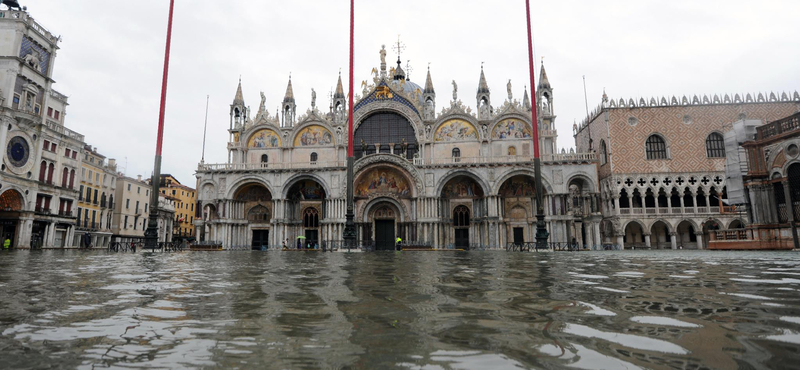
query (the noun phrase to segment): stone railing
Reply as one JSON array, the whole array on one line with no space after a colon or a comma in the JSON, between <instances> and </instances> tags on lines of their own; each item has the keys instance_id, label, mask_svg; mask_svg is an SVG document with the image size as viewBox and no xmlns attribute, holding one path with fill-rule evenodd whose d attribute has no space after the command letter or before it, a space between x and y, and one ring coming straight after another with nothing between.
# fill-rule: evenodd
<instances>
[{"instance_id":1,"label":"stone railing","mask_svg":"<svg viewBox=\"0 0 800 370\"><path fill-rule=\"evenodd\" d=\"M797 130L800 126L800 113L798 113L793 115L767 124L759 127L757 127L757 139L764 139L784 133Z\"/></svg>"},{"instance_id":2,"label":"stone railing","mask_svg":"<svg viewBox=\"0 0 800 370\"><path fill-rule=\"evenodd\" d=\"M45 119L45 125L52 130L57 132L68 137L76 140L84 143L85 136L83 135L71 130L56 122L49 119Z\"/></svg>"},{"instance_id":3,"label":"stone railing","mask_svg":"<svg viewBox=\"0 0 800 370\"><path fill-rule=\"evenodd\" d=\"M542 154L541 157L543 162L573 162L592 162L596 161L596 153L554 153L552 154Z\"/></svg>"},{"instance_id":4,"label":"stone railing","mask_svg":"<svg viewBox=\"0 0 800 370\"><path fill-rule=\"evenodd\" d=\"M21 19L32 28L38 32L43 36L50 39L54 43L58 41L58 37L53 36L48 30L39 24L31 17L25 11L6 9L8 10L0 10L0 18L8 18Z\"/></svg>"},{"instance_id":5,"label":"stone railing","mask_svg":"<svg viewBox=\"0 0 800 370\"><path fill-rule=\"evenodd\" d=\"M424 164L439 165L447 164L460 165L489 164L518 163L533 163L533 158L529 155L507 155L503 156L491 156L469 157L445 157L433 158L428 164L420 158L414 158L414 165L426 165ZM595 161L596 157L594 153L556 153L554 154L545 154L541 155L542 162L547 163L579 163Z\"/></svg>"},{"instance_id":6,"label":"stone railing","mask_svg":"<svg viewBox=\"0 0 800 370\"><path fill-rule=\"evenodd\" d=\"M317 161L315 162L301 162L279 163L233 163L211 164L198 164L197 172L218 171L236 171L259 170L264 170L271 169L278 170L301 169L326 168L346 167L346 161Z\"/></svg>"},{"instance_id":7,"label":"stone railing","mask_svg":"<svg viewBox=\"0 0 800 370\"><path fill-rule=\"evenodd\" d=\"M661 207L659 208L649 207L619 208L619 214L623 215L660 214L676 215L685 214L710 214L731 213L733 212L720 212L720 207L714 206L710 207L702 206L696 207L686 207L682 208L678 207ZM725 207L726 211L729 207Z\"/></svg>"},{"instance_id":8,"label":"stone railing","mask_svg":"<svg viewBox=\"0 0 800 370\"><path fill-rule=\"evenodd\" d=\"M543 136L548 137L557 136L557 130L540 130L541 136Z\"/></svg>"},{"instance_id":9,"label":"stone railing","mask_svg":"<svg viewBox=\"0 0 800 370\"><path fill-rule=\"evenodd\" d=\"M51 90L50 92L51 96L55 98L64 102L67 102L68 98L67 96L55 90Z\"/></svg>"}]
</instances>

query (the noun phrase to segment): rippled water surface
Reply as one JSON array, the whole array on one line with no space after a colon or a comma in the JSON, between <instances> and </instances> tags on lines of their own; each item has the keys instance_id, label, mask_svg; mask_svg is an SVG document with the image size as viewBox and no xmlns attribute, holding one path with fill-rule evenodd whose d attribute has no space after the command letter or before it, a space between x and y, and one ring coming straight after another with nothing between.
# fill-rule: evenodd
<instances>
[{"instance_id":1,"label":"rippled water surface","mask_svg":"<svg viewBox=\"0 0 800 370\"><path fill-rule=\"evenodd\" d=\"M327 369L561 369L798 369L800 358L800 252L769 253L664 251L552 253L452 252L321 253L317 252L207 252L114 254L78 251L7 251L0 254L0 368L224 368Z\"/></svg>"}]
</instances>

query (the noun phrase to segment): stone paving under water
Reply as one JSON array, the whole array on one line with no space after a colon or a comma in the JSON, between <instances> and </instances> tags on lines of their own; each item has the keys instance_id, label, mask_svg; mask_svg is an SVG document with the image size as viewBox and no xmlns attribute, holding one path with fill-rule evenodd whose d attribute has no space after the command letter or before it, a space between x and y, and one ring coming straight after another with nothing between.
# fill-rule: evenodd
<instances>
[{"instance_id":1,"label":"stone paving under water","mask_svg":"<svg viewBox=\"0 0 800 370\"><path fill-rule=\"evenodd\" d=\"M800 360L800 252L758 252L661 251L524 253L488 252L378 252L374 253L250 252L119 253L76 251L7 251L0 253L0 368L28 369L51 368L136 368L413 369L797 369Z\"/></svg>"}]
</instances>

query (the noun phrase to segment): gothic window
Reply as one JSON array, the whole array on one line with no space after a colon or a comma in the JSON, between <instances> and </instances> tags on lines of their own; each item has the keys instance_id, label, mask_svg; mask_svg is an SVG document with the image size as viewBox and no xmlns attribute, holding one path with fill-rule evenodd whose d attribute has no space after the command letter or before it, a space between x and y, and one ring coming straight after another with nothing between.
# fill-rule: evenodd
<instances>
[{"instance_id":1,"label":"gothic window","mask_svg":"<svg viewBox=\"0 0 800 370\"><path fill-rule=\"evenodd\" d=\"M74 171L74 169L70 171L69 184L69 188L74 190L75 169Z\"/></svg>"},{"instance_id":2,"label":"gothic window","mask_svg":"<svg viewBox=\"0 0 800 370\"><path fill-rule=\"evenodd\" d=\"M418 146L415 131L411 123L404 117L395 113L382 112L371 115L362 121L354 133L354 143L359 143L363 142L362 146L356 145L354 154L357 158L367 154L373 154L381 151L380 147L376 148L375 144L381 144L385 152L388 152L388 143L407 143L406 158L411 160L417 152Z\"/></svg>"},{"instance_id":3,"label":"gothic window","mask_svg":"<svg viewBox=\"0 0 800 370\"><path fill-rule=\"evenodd\" d=\"M453 227L469 227L470 219L470 212L468 208L464 205L460 205L455 208L453 212Z\"/></svg>"},{"instance_id":4,"label":"gothic window","mask_svg":"<svg viewBox=\"0 0 800 370\"><path fill-rule=\"evenodd\" d=\"M313 163L317 162L318 158L318 154L316 152L312 152L310 155L310 161Z\"/></svg>"},{"instance_id":5,"label":"gothic window","mask_svg":"<svg viewBox=\"0 0 800 370\"><path fill-rule=\"evenodd\" d=\"M315 208L306 208L304 212L303 219L304 228L319 228L319 211Z\"/></svg>"},{"instance_id":6,"label":"gothic window","mask_svg":"<svg viewBox=\"0 0 800 370\"><path fill-rule=\"evenodd\" d=\"M39 180L40 182L44 182L46 178L47 167L47 163L48 162L42 161L40 167Z\"/></svg>"},{"instance_id":7,"label":"gothic window","mask_svg":"<svg viewBox=\"0 0 800 370\"><path fill-rule=\"evenodd\" d=\"M50 163L48 167L48 171L47 182L48 184L52 184L53 179L54 169L55 169L54 164Z\"/></svg>"},{"instance_id":8,"label":"gothic window","mask_svg":"<svg viewBox=\"0 0 800 370\"><path fill-rule=\"evenodd\" d=\"M664 139L660 136L655 134L648 137L646 141L646 156L648 160L657 159L668 159L667 147Z\"/></svg>"},{"instance_id":9,"label":"gothic window","mask_svg":"<svg viewBox=\"0 0 800 370\"><path fill-rule=\"evenodd\" d=\"M725 153L724 140L722 135L718 133L714 132L709 135L706 139L706 144L707 156L710 158L725 158Z\"/></svg>"},{"instance_id":10,"label":"gothic window","mask_svg":"<svg viewBox=\"0 0 800 370\"><path fill-rule=\"evenodd\" d=\"M459 148L453 148L452 151L452 157L454 162L458 162L460 161L461 153Z\"/></svg>"},{"instance_id":11,"label":"gothic window","mask_svg":"<svg viewBox=\"0 0 800 370\"><path fill-rule=\"evenodd\" d=\"M261 163L264 164L268 163L268 156L267 154L263 154L262 156L261 154Z\"/></svg>"},{"instance_id":12,"label":"gothic window","mask_svg":"<svg viewBox=\"0 0 800 370\"><path fill-rule=\"evenodd\" d=\"M608 157L607 148L606 144L604 140L601 140L600 147L600 157L601 165L605 165L608 161Z\"/></svg>"}]
</instances>

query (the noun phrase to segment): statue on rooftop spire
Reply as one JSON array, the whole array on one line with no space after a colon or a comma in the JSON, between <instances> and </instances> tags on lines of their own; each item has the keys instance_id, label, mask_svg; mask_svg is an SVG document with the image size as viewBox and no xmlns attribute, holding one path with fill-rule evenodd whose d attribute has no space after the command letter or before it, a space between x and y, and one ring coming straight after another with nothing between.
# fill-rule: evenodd
<instances>
[{"instance_id":1,"label":"statue on rooftop spire","mask_svg":"<svg viewBox=\"0 0 800 370\"><path fill-rule=\"evenodd\" d=\"M266 98L264 92L260 92L261 98L261 100L258 113L257 112L257 116L260 115L265 112L266 108L265 109L265 104Z\"/></svg>"},{"instance_id":2,"label":"statue on rooftop spire","mask_svg":"<svg viewBox=\"0 0 800 370\"><path fill-rule=\"evenodd\" d=\"M311 104L312 110L315 109L316 101L316 93L314 89L312 87L312 99Z\"/></svg>"},{"instance_id":3,"label":"statue on rooftop spire","mask_svg":"<svg viewBox=\"0 0 800 370\"><path fill-rule=\"evenodd\" d=\"M381 64L384 65L386 64L386 54L385 45L382 45L381 49L379 53L380 53Z\"/></svg>"},{"instance_id":4,"label":"statue on rooftop spire","mask_svg":"<svg viewBox=\"0 0 800 370\"><path fill-rule=\"evenodd\" d=\"M507 85L507 90L509 102L510 102L513 100L512 89L511 81L509 78Z\"/></svg>"},{"instance_id":5,"label":"statue on rooftop spire","mask_svg":"<svg viewBox=\"0 0 800 370\"><path fill-rule=\"evenodd\" d=\"M453 88L453 101L457 101L457 91L458 89L457 84L454 79L452 82Z\"/></svg>"}]
</instances>

